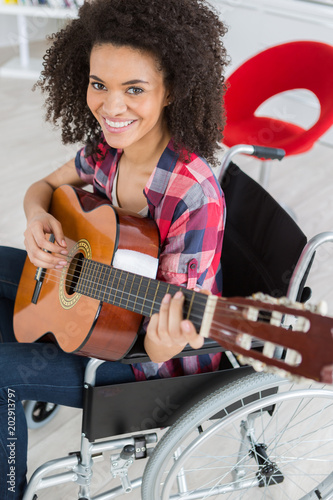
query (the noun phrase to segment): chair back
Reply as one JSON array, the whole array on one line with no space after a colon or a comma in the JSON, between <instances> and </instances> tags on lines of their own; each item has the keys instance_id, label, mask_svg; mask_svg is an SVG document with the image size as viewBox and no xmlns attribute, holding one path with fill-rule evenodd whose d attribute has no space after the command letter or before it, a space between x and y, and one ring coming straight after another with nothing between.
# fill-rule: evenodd
<instances>
[{"instance_id":1,"label":"chair back","mask_svg":"<svg viewBox=\"0 0 333 500\"><path fill-rule=\"evenodd\" d=\"M293 41L268 48L249 59L234 71L228 78L226 82L228 87L225 97L225 106L227 118L232 122L248 118L249 115L254 113L259 106L269 98L279 93L294 89L307 89L314 93L319 100L322 115L332 108L333 54L333 46L321 42L311 41Z\"/></svg>"}]
</instances>

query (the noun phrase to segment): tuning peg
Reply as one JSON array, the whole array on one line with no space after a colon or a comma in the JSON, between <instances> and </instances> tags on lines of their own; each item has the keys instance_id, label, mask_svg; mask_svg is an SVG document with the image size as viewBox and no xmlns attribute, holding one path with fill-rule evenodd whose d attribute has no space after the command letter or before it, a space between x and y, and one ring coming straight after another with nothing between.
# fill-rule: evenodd
<instances>
[{"instance_id":1,"label":"tuning peg","mask_svg":"<svg viewBox=\"0 0 333 500\"><path fill-rule=\"evenodd\" d=\"M322 315L322 316L326 316L328 312L328 305L326 301L320 301L316 306L316 313Z\"/></svg>"}]
</instances>

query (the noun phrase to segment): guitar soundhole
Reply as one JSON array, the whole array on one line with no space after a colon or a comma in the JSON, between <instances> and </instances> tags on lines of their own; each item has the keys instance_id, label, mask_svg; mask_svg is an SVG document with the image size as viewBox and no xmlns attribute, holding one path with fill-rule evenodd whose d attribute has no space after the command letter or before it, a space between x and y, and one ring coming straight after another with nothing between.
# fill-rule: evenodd
<instances>
[{"instance_id":1,"label":"guitar soundhole","mask_svg":"<svg viewBox=\"0 0 333 500\"><path fill-rule=\"evenodd\" d=\"M80 253L76 254L72 260L69 266L67 276L65 288L68 295L72 295L76 292L75 288L79 279L82 267L83 260L84 258L84 254L80 252Z\"/></svg>"}]
</instances>

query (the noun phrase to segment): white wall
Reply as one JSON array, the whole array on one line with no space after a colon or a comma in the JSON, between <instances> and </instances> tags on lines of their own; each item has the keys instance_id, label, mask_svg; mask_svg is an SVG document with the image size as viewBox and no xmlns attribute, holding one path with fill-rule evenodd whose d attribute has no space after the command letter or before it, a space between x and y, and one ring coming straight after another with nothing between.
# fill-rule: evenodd
<instances>
[{"instance_id":1,"label":"white wall","mask_svg":"<svg viewBox=\"0 0 333 500\"><path fill-rule=\"evenodd\" d=\"M315 40L333 44L333 4L330 6L298 0L209 0L214 5L229 28L225 41L227 48L232 59L232 63L228 70L232 72L233 68L252 55L270 46L293 40Z\"/></svg>"},{"instance_id":2,"label":"white wall","mask_svg":"<svg viewBox=\"0 0 333 500\"><path fill-rule=\"evenodd\" d=\"M333 44L333 4L331 6L298 0L211 0L211 4L216 7L229 29L225 39L225 44L232 61L227 70L227 75L248 58L270 46L293 40L315 40ZM262 107L261 113L281 118L285 115L292 117L291 121L307 128L315 122L319 113L319 108L316 98L308 91L295 91L273 99ZM322 137L321 141L333 145L333 127ZM332 100L333 98L333 83L332 85Z\"/></svg>"}]
</instances>

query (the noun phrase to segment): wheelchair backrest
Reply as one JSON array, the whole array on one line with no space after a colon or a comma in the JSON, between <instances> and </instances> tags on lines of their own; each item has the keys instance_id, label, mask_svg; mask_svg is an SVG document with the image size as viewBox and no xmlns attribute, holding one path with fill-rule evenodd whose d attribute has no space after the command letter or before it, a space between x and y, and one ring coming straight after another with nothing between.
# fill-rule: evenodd
<instances>
[{"instance_id":1,"label":"wheelchair backrest","mask_svg":"<svg viewBox=\"0 0 333 500\"><path fill-rule=\"evenodd\" d=\"M263 187L237 167L234 163L230 163L221 183L225 195L227 211L226 224L222 253L223 295L227 297L236 296L247 296L259 291L275 297L286 296L290 279L300 255L307 241L306 237L296 223ZM301 300L301 296L306 277L305 275L297 300Z\"/></svg>"}]
</instances>

